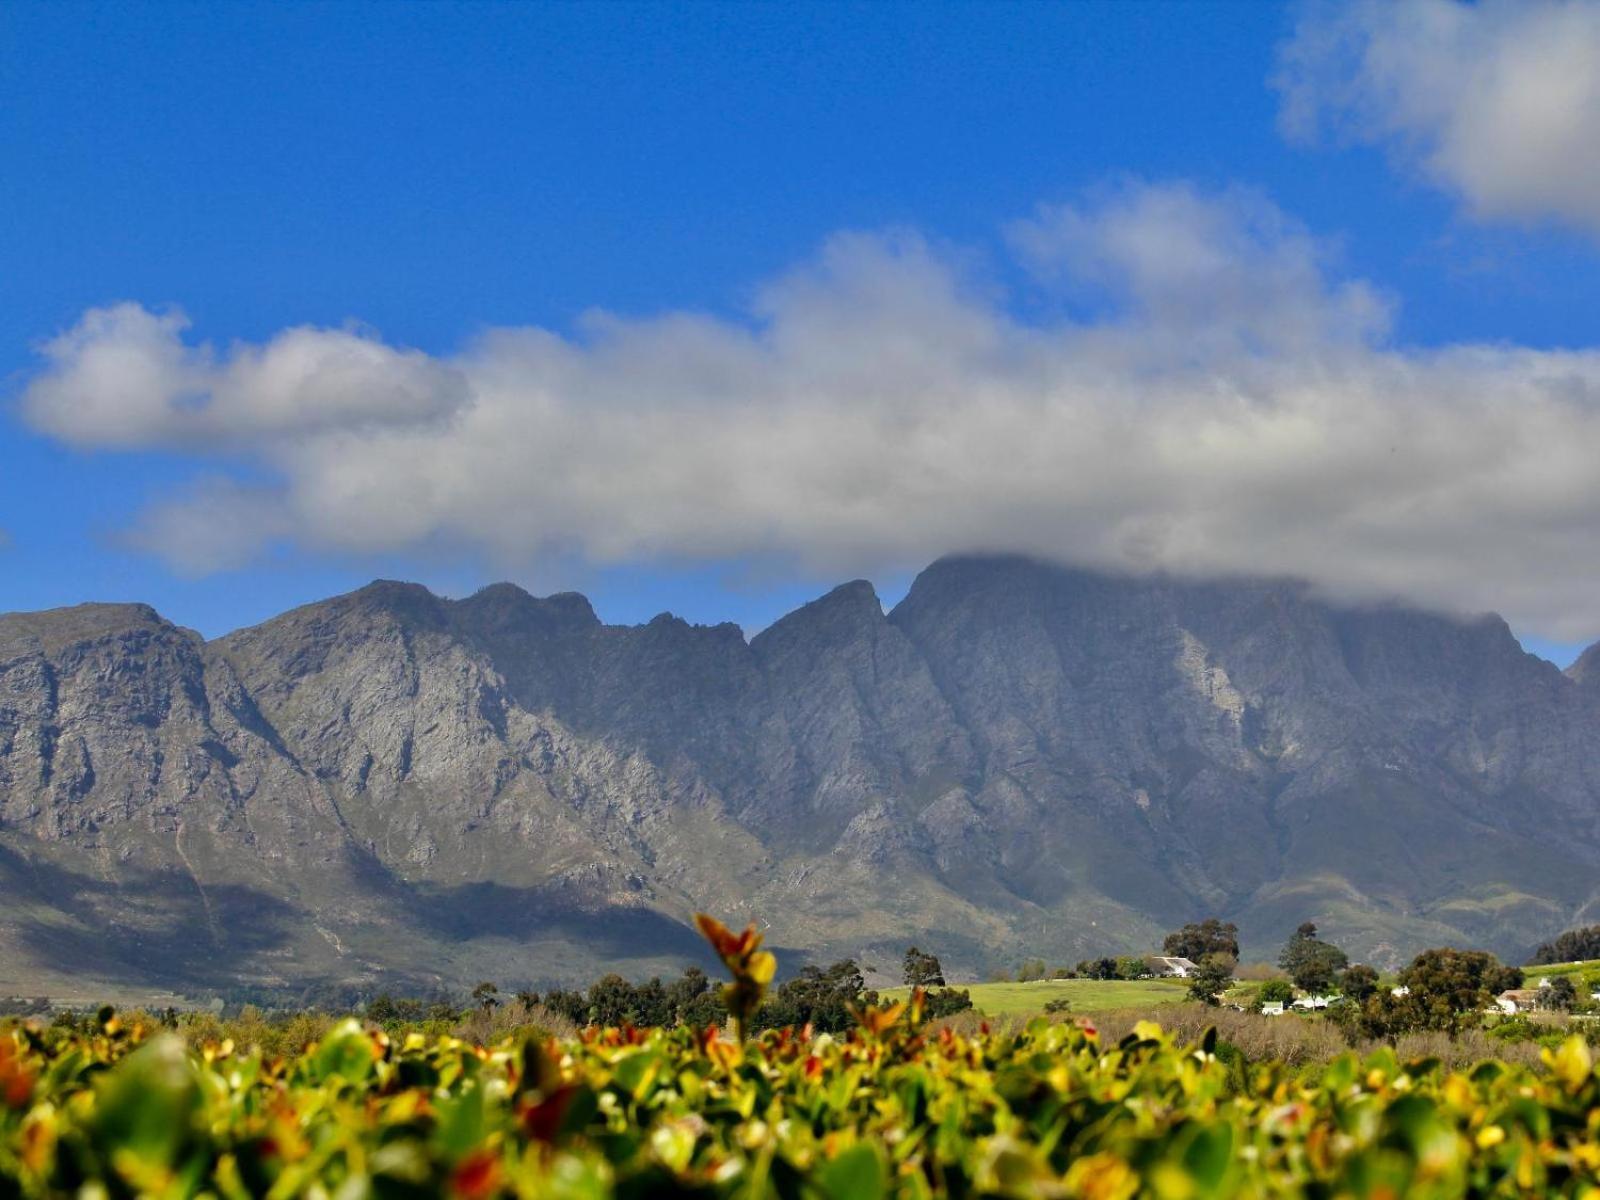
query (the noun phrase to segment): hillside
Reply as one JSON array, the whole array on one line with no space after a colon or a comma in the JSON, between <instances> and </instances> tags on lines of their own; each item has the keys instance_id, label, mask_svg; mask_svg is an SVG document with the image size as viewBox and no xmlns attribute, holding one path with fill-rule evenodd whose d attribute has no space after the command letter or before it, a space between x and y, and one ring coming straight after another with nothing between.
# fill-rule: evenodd
<instances>
[{"instance_id":1,"label":"hillside","mask_svg":"<svg viewBox=\"0 0 1600 1200\"><path fill-rule=\"evenodd\" d=\"M930 566L890 614L865 582L848 583L747 640L735 626L696 627L665 614L640 627L605 626L576 594L537 598L505 583L453 601L411 584L377 583L208 643L139 605L94 605L0 619L0 993L81 983L191 991L573 981L605 969L670 969L701 952L684 922L696 908L762 920L786 957L893 959L909 941L936 947L952 972L969 977L1037 953L1054 962L1153 947L1165 928L1212 912L1239 922L1247 956L1266 956L1304 918L1360 957L1388 966L1426 944L1482 944L1515 960L1552 931L1592 919L1600 866L1600 701L1589 653L1570 677L1524 652L1498 618L1466 621L1394 607L1338 607L1289 582L1126 579L1010 558L953 558Z\"/></svg>"}]
</instances>

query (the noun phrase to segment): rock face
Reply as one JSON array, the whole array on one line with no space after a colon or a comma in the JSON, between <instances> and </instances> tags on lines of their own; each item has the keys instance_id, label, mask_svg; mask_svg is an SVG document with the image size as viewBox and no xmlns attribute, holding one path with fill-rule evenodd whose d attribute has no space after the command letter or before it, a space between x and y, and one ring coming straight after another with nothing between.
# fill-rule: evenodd
<instances>
[{"instance_id":1,"label":"rock face","mask_svg":"<svg viewBox=\"0 0 1600 1200\"><path fill-rule=\"evenodd\" d=\"M747 641L735 626L698 627L665 615L641 627L604 626L580 595L537 598L504 583L452 602L411 584L379 583L208 643L141 606L91 605L0 620L0 990L60 990L66 981L204 993L572 981L607 967L661 968L699 953L685 921L696 908L760 921L790 955L892 961L910 940L937 946L949 966L973 972L1035 954L1057 961L1150 949L1170 925L1214 913L1240 922L1247 953L1266 955L1303 919L1362 957L1387 965L1428 944L1467 943L1514 955L1600 906L1600 653L1592 649L1567 675L1523 652L1497 617L1467 622L1395 607L1340 608L1291 583L1119 578L1010 558L955 558L931 566L889 615L866 582L847 583Z\"/></svg>"}]
</instances>

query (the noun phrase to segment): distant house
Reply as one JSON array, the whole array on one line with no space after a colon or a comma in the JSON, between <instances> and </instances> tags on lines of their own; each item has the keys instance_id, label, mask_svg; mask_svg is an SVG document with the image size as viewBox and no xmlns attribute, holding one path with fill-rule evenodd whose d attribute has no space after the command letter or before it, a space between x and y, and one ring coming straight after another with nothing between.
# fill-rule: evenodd
<instances>
[{"instance_id":1,"label":"distant house","mask_svg":"<svg viewBox=\"0 0 1600 1200\"><path fill-rule=\"evenodd\" d=\"M1284 1002L1280 1001L1263 1003L1260 1011L1263 1016L1277 1016L1284 1015L1285 1011L1285 1007Z\"/></svg>"},{"instance_id":2,"label":"distant house","mask_svg":"<svg viewBox=\"0 0 1600 1200\"><path fill-rule=\"evenodd\" d=\"M1536 1010L1539 1006L1540 995L1538 987L1503 990L1496 998L1496 1003L1500 1011L1508 1015Z\"/></svg>"},{"instance_id":3,"label":"distant house","mask_svg":"<svg viewBox=\"0 0 1600 1200\"><path fill-rule=\"evenodd\" d=\"M1395 997L1404 997L1410 995L1410 989L1406 986L1396 986L1391 989L1391 995Z\"/></svg>"},{"instance_id":4,"label":"distant house","mask_svg":"<svg viewBox=\"0 0 1600 1200\"><path fill-rule=\"evenodd\" d=\"M1294 1000L1293 1007L1304 1010L1323 1010L1342 997L1335 995L1306 995Z\"/></svg>"},{"instance_id":5,"label":"distant house","mask_svg":"<svg viewBox=\"0 0 1600 1200\"><path fill-rule=\"evenodd\" d=\"M1179 957L1155 956L1146 959L1146 963L1152 975L1168 977L1188 978L1198 970L1197 964L1187 958Z\"/></svg>"}]
</instances>

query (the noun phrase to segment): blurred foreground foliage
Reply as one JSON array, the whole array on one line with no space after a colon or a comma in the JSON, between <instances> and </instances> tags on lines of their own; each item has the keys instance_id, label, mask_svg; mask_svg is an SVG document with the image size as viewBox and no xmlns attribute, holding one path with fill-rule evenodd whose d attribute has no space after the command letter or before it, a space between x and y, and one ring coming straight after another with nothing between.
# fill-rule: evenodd
<instances>
[{"instance_id":1,"label":"blurred foreground foliage","mask_svg":"<svg viewBox=\"0 0 1600 1200\"><path fill-rule=\"evenodd\" d=\"M1403 1062L1391 1048L1296 1069L1277 1062L1250 1063L1210 1031L1188 1046L1148 1022L1114 1042L1083 1022L1035 1020L1021 1029L960 1031L925 1020L916 996L909 1004L861 1007L848 1031L766 1030L740 1041L713 1027L590 1027L571 1037L516 1036L488 1046L447 1035L389 1034L374 1025L344 1020L292 1054L274 1055L227 1040L191 1048L158 1024L125 1026L107 1010L91 1029L20 1022L0 1030L0 1195L109 1197L536 1197L776 1196L791 1200L874 1200L885 1196L1164 1198L1300 1195L1381 1197L1595 1195L1600 1179L1600 1083L1583 1040L1570 1038L1534 1069L1491 1062L1453 1073L1434 1058Z\"/></svg>"}]
</instances>

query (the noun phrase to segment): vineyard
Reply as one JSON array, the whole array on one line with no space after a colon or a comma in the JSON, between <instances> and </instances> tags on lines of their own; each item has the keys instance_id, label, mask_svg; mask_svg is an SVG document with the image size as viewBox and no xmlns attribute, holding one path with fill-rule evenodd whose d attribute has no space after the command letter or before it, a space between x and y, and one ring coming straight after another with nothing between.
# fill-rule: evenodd
<instances>
[{"instance_id":1,"label":"vineyard","mask_svg":"<svg viewBox=\"0 0 1600 1200\"><path fill-rule=\"evenodd\" d=\"M17 1026L0 1034L0 1195L37 1196L541 1196L775 1196L865 1200L887 1196L1324 1196L1591 1195L1600 1181L1600 1086L1583 1042L1569 1041L1537 1072L1491 1062L1451 1074L1433 1060L1403 1062L1386 1050L1297 1072L1278 1063L1249 1064L1212 1037L1184 1047L1149 1023L1111 1044L1085 1023L1034 1021L1019 1031L962 1033L920 1025L910 1007L864 1010L856 1029L838 1037L776 1030L742 1044L715 1030L593 1029L570 1041L531 1039L486 1048L452 1038L393 1037L349 1021L297 1055L274 1060L227 1042L190 1051L171 1033L124 1027L111 1015L96 1033Z\"/></svg>"}]
</instances>

